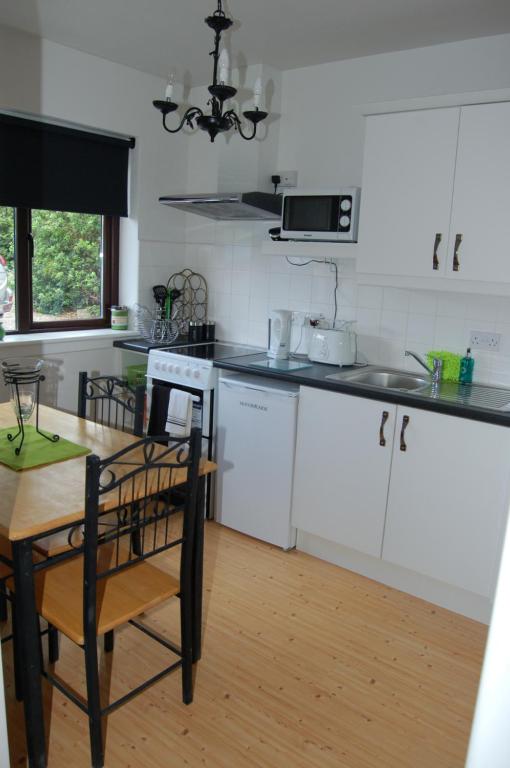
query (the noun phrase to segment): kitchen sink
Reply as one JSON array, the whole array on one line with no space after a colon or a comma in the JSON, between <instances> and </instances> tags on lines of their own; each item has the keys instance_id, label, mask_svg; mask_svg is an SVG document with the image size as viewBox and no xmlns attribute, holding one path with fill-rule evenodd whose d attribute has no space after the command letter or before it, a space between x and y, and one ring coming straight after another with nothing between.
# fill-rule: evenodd
<instances>
[{"instance_id":1,"label":"kitchen sink","mask_svg":"<svg viewBox=\"0 0 510 768\"><path fill-rule=\"evenodd\" d=\"M357 383L367 386L371 386L388 389L403 390L417 390L425 387L430 384L430 379L422 376L396 370L371 367L369 369L356 371L336 373L326 376L327 379Z\"/></svg>"}]
</instances>

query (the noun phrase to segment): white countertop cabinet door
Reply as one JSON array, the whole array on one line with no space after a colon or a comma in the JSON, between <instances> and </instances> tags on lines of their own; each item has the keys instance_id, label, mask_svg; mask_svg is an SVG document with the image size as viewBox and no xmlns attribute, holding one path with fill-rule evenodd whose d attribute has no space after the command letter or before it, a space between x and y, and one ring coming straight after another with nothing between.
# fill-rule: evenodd
<instances>
[{"instance_id":1,"label":"white countertop cabinet door","mask_svg":"<svg viewBox=\"0 0 510 768\"><path fill-rule=\"evenodd\" d=\"M390 471L396 407L390 404L301 386L300 393L292 510L292 524L301 530L376 557L380 558ZM384 426L385 446L380 445L380 430L384 412L387 416Z\"/></svg>"},{"instance_id":2,"label":"white countertop cabinet door","mask_svg":"<svg viewBox=\"0 0 510 768\"><path fill-rule=\"evenodd\" d=\"M444 277L446 267L450 217L460 110L455 107L369 116L366 121L366 127L357 266L358 272L370 274L428 277ZM434 249L438 256L434 270ZM436 242L437 235L441 236L440 242Z\"/></svg>"},{"instance_id":3,"label":"white countertop cabinet door","mask_svg":"<svg viewBox=\"0 0 510 768\"><path fill-rule=\"evenodd\" d=\"M458 147L446 276L451 279L502 282L510 283L510 103L505 102L462 107L461 112ZM454 270L453 259L457 241L458 270ZM458 236L463 236L459 243Z\"/></svg>"},{"instance_id":4,"label":"white countertop cabinet door","mask_svg":"<svg viewBox=\"0 0 510 768\"><path fill-rule=\"evenodd\" d=\"M477 594L492 598L494 589L508 507L510 455L510 429L503 427L416 409L398 406L387 513L382 556L386 560ZM406 451L401 450L400 436L404 415L410 418L404 433Z\"/></svg>"}]
</instances>

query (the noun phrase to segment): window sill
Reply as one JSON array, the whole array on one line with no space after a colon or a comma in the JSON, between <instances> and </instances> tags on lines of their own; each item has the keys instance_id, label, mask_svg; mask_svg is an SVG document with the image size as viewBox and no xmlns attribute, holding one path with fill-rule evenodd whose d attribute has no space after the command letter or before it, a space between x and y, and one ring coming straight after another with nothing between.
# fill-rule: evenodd
<instances>
[{"instance_id":1,"label":"window sill","mask_svg":"<svg viewBox=\"0 0 510 768\"><path fill-rule=\"evenodd\" d=\"M102 341L107 343L111 340L122 338L129 338L137 335L136 331L132 330L121 331L110 329L92 329L90 330L60 331L52 331L28 334L12 334L6 335L4 339L0 344L0 357L2 353L2 349L23 346L43 346L68 342L79 343L89 344L92 341Z\"/></svg>"}]
</instances>

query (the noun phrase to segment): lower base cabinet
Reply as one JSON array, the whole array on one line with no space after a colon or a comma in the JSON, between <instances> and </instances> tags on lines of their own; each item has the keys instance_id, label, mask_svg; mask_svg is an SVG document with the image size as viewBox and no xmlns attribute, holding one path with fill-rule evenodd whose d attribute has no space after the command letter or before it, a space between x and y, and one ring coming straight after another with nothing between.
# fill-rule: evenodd
<instances>
[{"instance_id":1,"label":"lower base cabinet","mask_svg":"<svg viewBox=\"0 0 510 768\"><path fill-rule=\"evenodd\" d=\"M483 596L492 597L495 585L508 508L510 469L510 432L508 428L422 410L398 406L397 421L382 554L383 559ZM403 429L403 446L399 439Z\"/></svg>"},{"instance_id":2,"label":"lower base cabinet","mask_svg":"<svg viewBox=\"0 0 510 768\"><path fill-rule=\"evenodd\" d=\"M357 397L303 387L300 396L294 480L292 524L301 530L484 597L492 598L496 580L510 494L510 428Z\"/></svg>"}]
</instances>

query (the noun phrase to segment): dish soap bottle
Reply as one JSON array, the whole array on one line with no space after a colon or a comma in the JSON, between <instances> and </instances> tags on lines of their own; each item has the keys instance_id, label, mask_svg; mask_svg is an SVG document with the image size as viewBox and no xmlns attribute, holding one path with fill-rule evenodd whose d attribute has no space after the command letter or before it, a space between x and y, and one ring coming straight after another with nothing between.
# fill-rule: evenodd
<instances>
[{"instance_id":1,"label":"dish soap bottle","mask_svg":"<svg viewBox=\"0 0 510 768\"><path fill-rule=\"evenodd\" d=\"M472 349L468 348L465 356L461 359L460 368L460 372L459 379L460 383L471 383L473 378L474 360L471 356L471 350Z\"/></svg>"}]
</instances>

